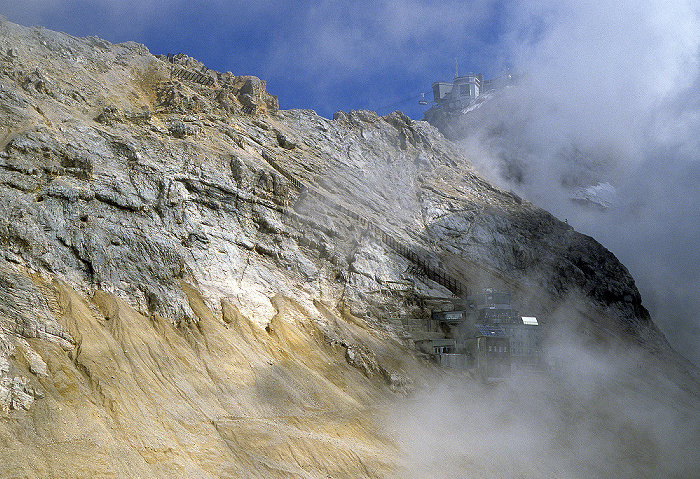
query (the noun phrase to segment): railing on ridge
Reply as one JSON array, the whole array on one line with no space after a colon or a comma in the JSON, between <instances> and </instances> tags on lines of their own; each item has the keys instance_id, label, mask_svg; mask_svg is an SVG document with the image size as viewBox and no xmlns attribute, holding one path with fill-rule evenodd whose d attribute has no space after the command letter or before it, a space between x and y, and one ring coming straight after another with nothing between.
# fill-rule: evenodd
<instances>
[{"instance_id":1,"label":"railing on ridge","mask_svg":"<svg viewBox=\"0 0 700 479\"><path fill-rule=\"evenodd\" d=\"M181 79L195 82L207 86L213 85L215 81L213 77L204 75L198 72L194 71L187 70L177 67L173 66L171 69L171 73L173 77L181 78Z\"/></svg>"},{"instance_id":2,"label":"railing on ridge","mask_svg":"<svg viewBox=\"0 0 700 479\"><path fill-rule=\"evenodd\" d=\"M216 82L212 76L208 76L198 72L184 69L175 65L175 54L168 54L166 57L168 62L171 63L171 78L174 77L189 81L192 81L207 86L213 85Z\"/></svg>"}]
</instances>

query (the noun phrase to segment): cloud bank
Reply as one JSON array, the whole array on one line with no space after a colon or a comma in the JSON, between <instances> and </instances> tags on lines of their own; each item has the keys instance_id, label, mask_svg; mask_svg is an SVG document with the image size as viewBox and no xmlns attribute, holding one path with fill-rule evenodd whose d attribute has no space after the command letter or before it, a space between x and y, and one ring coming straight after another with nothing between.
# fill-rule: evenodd
<instances>
[{"instance_id":1,"label":"cloud bank","mask_svg":"<svg viewBox=\"0 0 700 479\"><path fill-rule=\"evenodd\" d=\"M387 428L401 448L409 477L502 477L507 478L524 477L608 478L613 477L692 477L700 466L694 439L700 431L696 401L688 402L687 396L662 376L645 376L644 371L653 371L655 366L631 355L613 356L567 344L559 344L568 354L551 375L535 375L515 376L498 384L482 385L459 378L447 379L431 388L423 390L395 406L385 421Z\"/></svg>"},{"instance_id":2,"label":"cloud bank","mask_svg":"<svg viewBox=\"0 0 700 479\"><path fill-rule=\"evenodd\" d=\"M502 43L504 55L521 75L520 81L466 125L469 135L463 144L488 175L572 224L575 228L596 238L623 261L635 278L653 318L680 352L700 365L700 307L696 298L700 297L700 255L697 244L700 233L700 140L700 6L695 2L683 0L664 2L649 1L579 2L563 0L554 2L513 2ZM608 181L617 191L615 205L604 212L578 207L569 200L572 187L592 185Z\"/></svg>"}]
</instances>

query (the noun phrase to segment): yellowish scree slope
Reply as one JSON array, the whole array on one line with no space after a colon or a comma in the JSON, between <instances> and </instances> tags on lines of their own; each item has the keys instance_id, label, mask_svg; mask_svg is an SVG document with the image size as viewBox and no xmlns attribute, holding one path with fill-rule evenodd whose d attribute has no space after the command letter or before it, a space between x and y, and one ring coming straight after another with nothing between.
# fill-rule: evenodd
<instances>
[{"instance_id":1,"label":"yellowish scree slope","mask_svg":"<svg viewBox=\"0 0 700 479\"><path fill-rule=\"evenodd\" d=\"M272 298L277 312L267 331L245 318L231 304L223 304L223 318L212 314L193 287L182 284L199 322L180 328L157 316L146 318L113 295L97 290L89 300L58 280L48 290L56 291L60 322L77 342L70 352L45 341L29 340L46 363L48 376L37 378L41 397L28 412L16 412L3 418L0 476L5 477L327 477L384 477L396 471L397 448L381 433L373 418L391 396L380 376L368 378L345 362L343 346L329 344L321 331L315 329L302 307L286 297ZM427 372L402 347L378 337L356 317L350 323L320 305L330 327L370 347L382 347L374 352L405 372Z\"/></svg>"}]
</instances>

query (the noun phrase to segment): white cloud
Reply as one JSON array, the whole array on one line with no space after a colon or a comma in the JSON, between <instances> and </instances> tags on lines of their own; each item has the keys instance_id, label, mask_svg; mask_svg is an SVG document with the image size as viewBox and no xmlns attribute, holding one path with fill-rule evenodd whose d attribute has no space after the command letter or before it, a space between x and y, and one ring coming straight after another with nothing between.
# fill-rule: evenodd
<instances>
[{"instance_id":1,"label":"white cloud","mask_svg":"<svg viewBox=\"0 0 700 479\"><path fill-rule=\"evenodd\" d=\"M700 236L700 203L700 184L698 180L700 152L700 6L694 1L619 0L604 2L561 0L554 2L523 1L512 4L508 21L507 54L518 70L526 74L520 86L487 117L487 125L505 125L509 134L501 142L486 141L483 131L469 143L478 142L481 150L490 150L490 155L474 156L486 160L485 171L500 171L498 163L507 154L519 158L527 171L519 191L607 246L629 267L649 301L655 320L672 339L699 329L700 307L691 302L680 308L662 304L666 299L698 297L700 255L695 244ZM569 174L609 181L617 188L621 200L618 207L604 214L576 209L567 199L561 180ZM683 353L700 363L700 350L686 342L680 347Z\"/></svg>"}]
</instances>

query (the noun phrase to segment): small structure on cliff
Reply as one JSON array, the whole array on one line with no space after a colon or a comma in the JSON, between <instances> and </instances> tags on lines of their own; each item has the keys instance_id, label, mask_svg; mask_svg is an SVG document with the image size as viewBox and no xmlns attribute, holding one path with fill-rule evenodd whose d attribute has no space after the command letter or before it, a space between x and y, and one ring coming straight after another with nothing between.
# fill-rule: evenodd
<instances>
[{"instance_id":1,"label":"small structure on cliff","mask_svg":"<svg viewBox=\"0 0 700 479\"><path fill-rule=\"evenodd\" d=\"M464 325L460 329L460 343L462 347L463 354L472 359L472 365L482 377L491 378L499 378L508 376L511 372L511 360L509 339L503 329L497 326L476 324L477 325Z\"/></svg>"},{"instance_id":2,"label":"small structure on cliff","mask_svg":"<svg viewBox=\"0 0 700 479\"><path fill-rule=\"evenodd\" d=\"M511 297L509 293L487 288L463 301L457 302L452 310L433 311L427 328L434 335L440 333L442 337L454 340L454 347L447 350L438 349L432 350L434 342L416 341L417 346L434 357L444 366L475 368L482 376L495 378L506 376L513 370L530 369L541 364L542 340L541 326L534 316L522 316L511 305ZM451 357L462 355L462 358Z\"/></svg>"},{"instance_id":3,"label":"small structure on cliff","mask_svg":"<svg viewBox=\"0 0 700 479\"><path fill-rule=\"evenodd\" d=\"M466 75L459 75L458 71L455 71L455 76L452 82L437 81L432 84L433 98L435 105L426 112L427 117L431 111L440 110L444 112L454 112L459 111L467 107L488 91L503 86L511 84L514 80L514 76L511 72L507 71L501 75L491 80L485 80L482 73L470 73Z\"/></svg>"},{"instance_id":4,"label":"small structure on cliff","mask_svg":"<svg viewBox=\"0 0 700 479\"><path fill-rule=\"evenodd\" d=\"M456 75L452 83L438 81L432 84L433 95L433 99L436 104L452 109L459 109L467 106L480 95L483 87L483 77L481 73L477 75L470 73L469 75L457 76Z\"/></svg>"}]
</instances>

